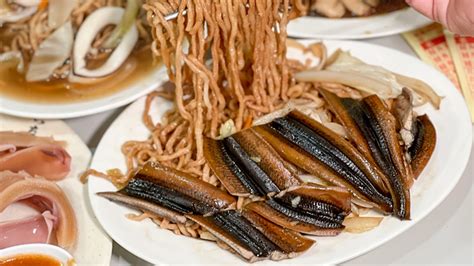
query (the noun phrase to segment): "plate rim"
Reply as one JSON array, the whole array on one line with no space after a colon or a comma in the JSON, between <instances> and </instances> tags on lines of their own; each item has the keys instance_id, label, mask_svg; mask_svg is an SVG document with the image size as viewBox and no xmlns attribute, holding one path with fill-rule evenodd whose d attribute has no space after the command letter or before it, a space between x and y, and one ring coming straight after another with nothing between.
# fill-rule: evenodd
<instances>
[{"instance_id":1,"label":"plate rim","mask_svg":"<svg viewBox=\"0 0 474 266\"><path fill-rule=\"evenodd\" d=\"M347 255L343 255L326 262L328 264L338 264L360 256L380 247L405 232L424 219L437 208L450 195L454 188L459 182L465 170L469 160L473 143L469 141L462 151L457 151L461 156L457 166L462 166L452 171L452 176L456 177L455 181L442 192L441 197L437 197L430 206L421 212L416 222L399 227L389 237L375 240L374 243L365 247L357 252ZM454 90L454 85L439 71L433 67L425 63L416 57L402 52L395 49L374 44L348 40L324 40L323 42L328 43L332 46L342 45L351 46L365 46L370 49L372 47L389 51L394 56L401 55L418 61L426 67L430 68L438 73L448 80ZM99 219L98 220L102 227L109 235L113 240L129 252L142 259L152 263L166 264L162 261L156 260L156 258L152 258L143 253L137 248L131 248L121 241L117 241L113 234L110 234L108 229L103 226ZM109 127L103 136L109 131L132 106L137 105L146 98L142 97L124 110L114 121ZM89 182L89 199L91 203L93 211L97 215L96 211L97 206L93 203L96 196L91 188L91 182ZM463 105L463 113L466 119L466 123L472 124L470 118L467 107L464 103ZM297 40L304 44L308 44L318 40L313 39ZM457 90L453 92L454 97L463 99L461 95ZM472 139L473 129L470 125L469 130L466 134ZM95 153L90 163L93 165L97 155ZM283 265L287 262L295 265L296 263L289 261L278 262ZM102 138L97 147L97 151L102 143L104 138Z\"/></svg>"},{"instance_id":2,"label":"plate rim","mask_svg":"<svg viewBox=\"0 0 474 266\"><path fill-rule=\"evenodd\" d=\"M396 35L429 25L429 24L434 22L425 17L425 21L423 22L415 23L411 25L404 25L394 29L383 31L375 33L361 34L334 34L330 35L326 34L316 34L308 33L300 31L291 31L290 26L288 28L288 36L293 38L312 39L339 40L358 40L371 39ZM316 22L314 21L317 19L310 16L306 16L295 19L300 20L306 23L330 23L338 20L353 21L370 19L371 17L340 18L340 19L320 17L316 18L322 21ZM407 8L390 12L385 14L377 15L379 17L387 17L395 13L408 12L417 12L412 8L407 6ZM423 17L425 16L418 14L416 14ZM290 21L289 25L293 22Z\"/></svg>"}]
</instances>

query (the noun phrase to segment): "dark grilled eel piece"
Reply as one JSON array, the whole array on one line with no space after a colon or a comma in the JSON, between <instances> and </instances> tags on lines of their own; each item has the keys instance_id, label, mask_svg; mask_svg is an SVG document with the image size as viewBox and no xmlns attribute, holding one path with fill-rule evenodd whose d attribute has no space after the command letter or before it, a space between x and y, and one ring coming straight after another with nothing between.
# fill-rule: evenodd
<instances>
[{"instance_id":1,"label":"dark grilled eel piece","mask_svg":"<svg viewBox=\"0 0 474 266\"><path fill-rule=\"evenodd\" d=\"M96 194L98 195L112 201L134 208L138 210L147 212L166 219L174 223L178 223L183 224L186 222L186 217L181 214L177 212L162 206L149 201L129 196L122 193L116 192L100 192Z\"/></svg>"},{"instance_id":2,"label":"dark grilled eel piece","mask_svg":"<svg viewBox=\"0 0 474 266\"><path fill-rule=\"evenodd\" d=\"M377 171L353 146L344 139L314 120L297 111L293 111L286 117L276 119L268 126L276 132L318 160L326 167L330 168L334 174L340 175L349 186L348 188L352 191L356 190L370 201L375 203L382 211L389 212L393 209L390 197L388 197L376 186L372 180L385 178L377 172Z\"/></svg>"},{"instance_id":3,"label":"dark grilled eel piece","mask_svg":"<svg viewBox=\"0 0 474 266\"><path fill-rule=\"evenodd\" d=\"M261 201L253 202L244 206L244 210L252 211L273 222L287 229L306 234L321 236L334 236L339 234L345 227L337 220L329 218L329 216L322 216L315 214L310 214L306 212L301 212L290 207L279 203L271 199L266 202Z\"/></svg>"},{"instance_id":4,"label":"dark grilled eel piece","mask_svg":"<svg viewBox=\"0 0 474 266\"><path fill-rule=\"evenodd\" d=\"M399 142L398 134L396 130L396 120L383 103L377 96L370 96L363 99L360 106L362 113L360 119L365 123L358 122L359 127L363 128L366 135L366 139L369 140L369 146L376 161L379 166L385 173L388 178L390 191L393 203L394 214L401 219L410 219L410 193L409 188L413 178L411 169L407 162Z\"/></svg>"},{"instance_id":5,"label":"dark grilled eel piece","mask_svg":"<svg viewBox=\"0 0 474 266\"><path fill-rule=\"evenodd\" d=\"M344 189L339 187L325 187L307 184L303 186L286 191L274 198L264 201L253 202L244 206L244 210L255 212L269 220L281 226L294 231L307 234L327 236L339 234L344 228L342 224L346 216L350 213L351 205L351 193Z\"/></svg>"},{"instance_id":6,"label":"dark grilled eel piece","mask_svg":"<svg viewBox=\"0 0 474 266\"><path fill-rule=\"evenodd\" d=\"M417 179L427 164L433 153L435 147L436 139L436 132L434 126L430 120L427 115L424 115L417 117L416 121L417 133L415 136L414 142L408 151L412 160L411 165L413 172L413 176Z\"/></svg>"},{"instance_id":7,"label":"dark grilled eel piece","mask_svg":"<svg viewBox=\"0 0 474 266\"><path fill-rule=\"evenodd\" d=\"M314 242L296 233L287 230L266 220L254 212L246 211L240 212L232 210L220 212L208 217L193 215L188 215L188 218L198 223L235 252L250 262L267 258L278 260L292 257L310 248Z\"/></svg>"},{"instance_id":8,"label":"dark grilled eel piece","mask_svg":"<svg viewBox=\"0 0 474 266\"><path fill-rule=\"evenodd\" d=\"M215 140L208 138L204 138L204 155L209 165L212 170L229 193L235 196L247 197L251 195L259 195L261 194L258 186L253 179L246 174L237 164L232 158L223 142L224 141Z\"/></svg>"},{"instance_id":9,"label":"dark grilled eel piece","mask_svg":"<svg viewBox=\"0 0 474 266\"><path fill-rule=\"evenodd\" d=\"M397 124L396 120L378 97L374 95L365 98L361 101L348 98L340 98L329 92L322 90L322 94L328 102L332 110L346 129L350 138L364 156L375 163L385 176L384 181L390 193L393 202L394 214L401 219L409 219L410 215L410 201L409 188L413 181L413 175L400 145L396 128Z\"/></svg>"},{"instance_id":10,"label":"dark grilled eel piece","mask_svg":"<svg viewBox=\"0 0 474 266\"><path fill-rule=\"evenodd\" d=\"M289 191L284 194L274 198L275 201L283 205L290 207L303 213L325 217L326 215L330 219L339 223L342 223L344 219L351 211L351 195L348 191L338 187L318 187L315 185L305 185L305 186Z\"/></svg>"},{"instance_id":11,"label":"dark grilled eel piece","mask_svg":"<svg viewBox=\"0 0 474 266\"><path fill-rule=\"evenodd\" d=\"M246 196L250 195L263 196L271 196L291 187L300 185L302 182L294 172L275 150L272 146L268 143L252 129L248 129L221 140L217 140L205 139L204 143L205 147L205 155L210 167L224 186L232 195L239 196Z\"/></svg>"},{"instance_id":12,"label":"dark grilled eel piece","mask_svg":"<svg viewBox=\"0 0 474 266\"><path fill-rule=\"evenodd\" d=\"M191 175L153 162L149 162L143 166L120 192L130 196L150 201L163 206L180 213L190 214L191 213L204 215L208 215L224 209L232 208L235 204L235 199L231 196L218 188Z\"/></svg>"},{"instance_id":13,"label":"dark grilled eel piece","mask_svg":"<svg viewBox=\"0 0 474 266\"><path fill-rule=\"evenodd\" d=\"M267 125L263 125L261 126L255 127L255 131L259 134L276 149L281 156L286 160L296 165L307 172L324 180L336 186L348 189L356 198L365 202L370 203L370 199L368 198L358 190L346 179L335 171L301 148L288 140Z\"/></svg>"},{"instance_id":14,"label":"dark grilled eel piece","mask_svg":"<svg viewBox=\"0 0 474 266\"><path fill-rule=\"evenodd\" d=\"M141 168L120 192L102 192L97 194L111 200L140 210L149 212L177 223L184 224L189 219L201 225L217 238L221 247L225 246L250 261L265 259L279 260L293 257L307 250L313 245L314 241L306 238L297 233L282 227L253 212L231 210L235 204L234 198L223 191L188 174L150 162Z\"/></svg>"}]
</instances>

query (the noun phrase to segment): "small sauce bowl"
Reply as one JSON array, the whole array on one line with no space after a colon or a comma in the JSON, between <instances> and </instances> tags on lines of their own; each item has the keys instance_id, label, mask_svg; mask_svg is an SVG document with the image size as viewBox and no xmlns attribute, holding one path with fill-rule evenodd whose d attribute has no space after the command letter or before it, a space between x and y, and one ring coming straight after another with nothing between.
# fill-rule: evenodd
<instances>
[{"instance_id":1,"label":"small sauce bowl","mask_svg":"<svg viewBox=\"0 0 474 266\"><path fill-rule=\"evenodd\" d=\"M60 265L65 266L71 266L76 265L73 256L63 249L57 246L52 245L48 244L25 244L7 248L0 250L0 265L9 259L17 258L36 257L40 258L45 256L57 261ZM15 265L14 263L9 265Z\"/></svg>"}]
</instances>

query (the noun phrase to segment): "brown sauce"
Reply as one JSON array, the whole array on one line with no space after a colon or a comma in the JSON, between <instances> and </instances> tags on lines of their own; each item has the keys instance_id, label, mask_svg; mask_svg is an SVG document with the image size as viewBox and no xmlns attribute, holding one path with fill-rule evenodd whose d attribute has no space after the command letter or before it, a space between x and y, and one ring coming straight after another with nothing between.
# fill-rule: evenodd
<instances>
[{"instance_id":1,"label":"brown sauce","mask_svg":"<svg viewBox=\"0 0 474 266\"><path fill-rule=\"evenodd\" d=\"M63 266L63 264L59 261L53 257L45 255L39 254L23 254L25 255L13 256L15 257L0 258L0 266L33 266L31 265L38 266Z\"/></svg>"},{"instance_id":2,"label":"brown sauce","mask_svg":"<svg viewBox=\"0 0 474 266\"><path fill-rule=\"evenodd\" d=\"M39 103L62 103L79 102L104 97L125 89L137 81L145 77L162 64L160 63L155 63L152 55L150 49L146 49L140 52L133 53L119 69L114 73L107 77L90 84L72 83L65 79L60 79L52 81L32 82L26 82L24 74L18 73L14 64L0 63L0 93L1 97L6 97L24 101Z\"/></svg>"}]
</instances>

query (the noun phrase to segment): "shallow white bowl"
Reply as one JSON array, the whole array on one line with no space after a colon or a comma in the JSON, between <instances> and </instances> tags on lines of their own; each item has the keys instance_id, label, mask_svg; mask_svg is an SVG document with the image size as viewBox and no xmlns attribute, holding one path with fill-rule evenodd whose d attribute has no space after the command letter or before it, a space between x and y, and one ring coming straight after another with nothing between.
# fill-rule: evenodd
<instances>
[{"instance_id":1,"label":"shallow white bowl","mask_svg":"<svg viewBox=\"0 0 474 266\"><path fill-rule=\"evenodd\" d=\"M0 94L0 113L27 118L50 119L63 119L86 116L102 112L123 106L149 93L158 87L162 82L168 78L166 71L164 67L159 67L146 76L137 80L129 86L113 94L95 99L80 102L62 103L38 103L14 99Z\"/></svg>"}]
</instances>

